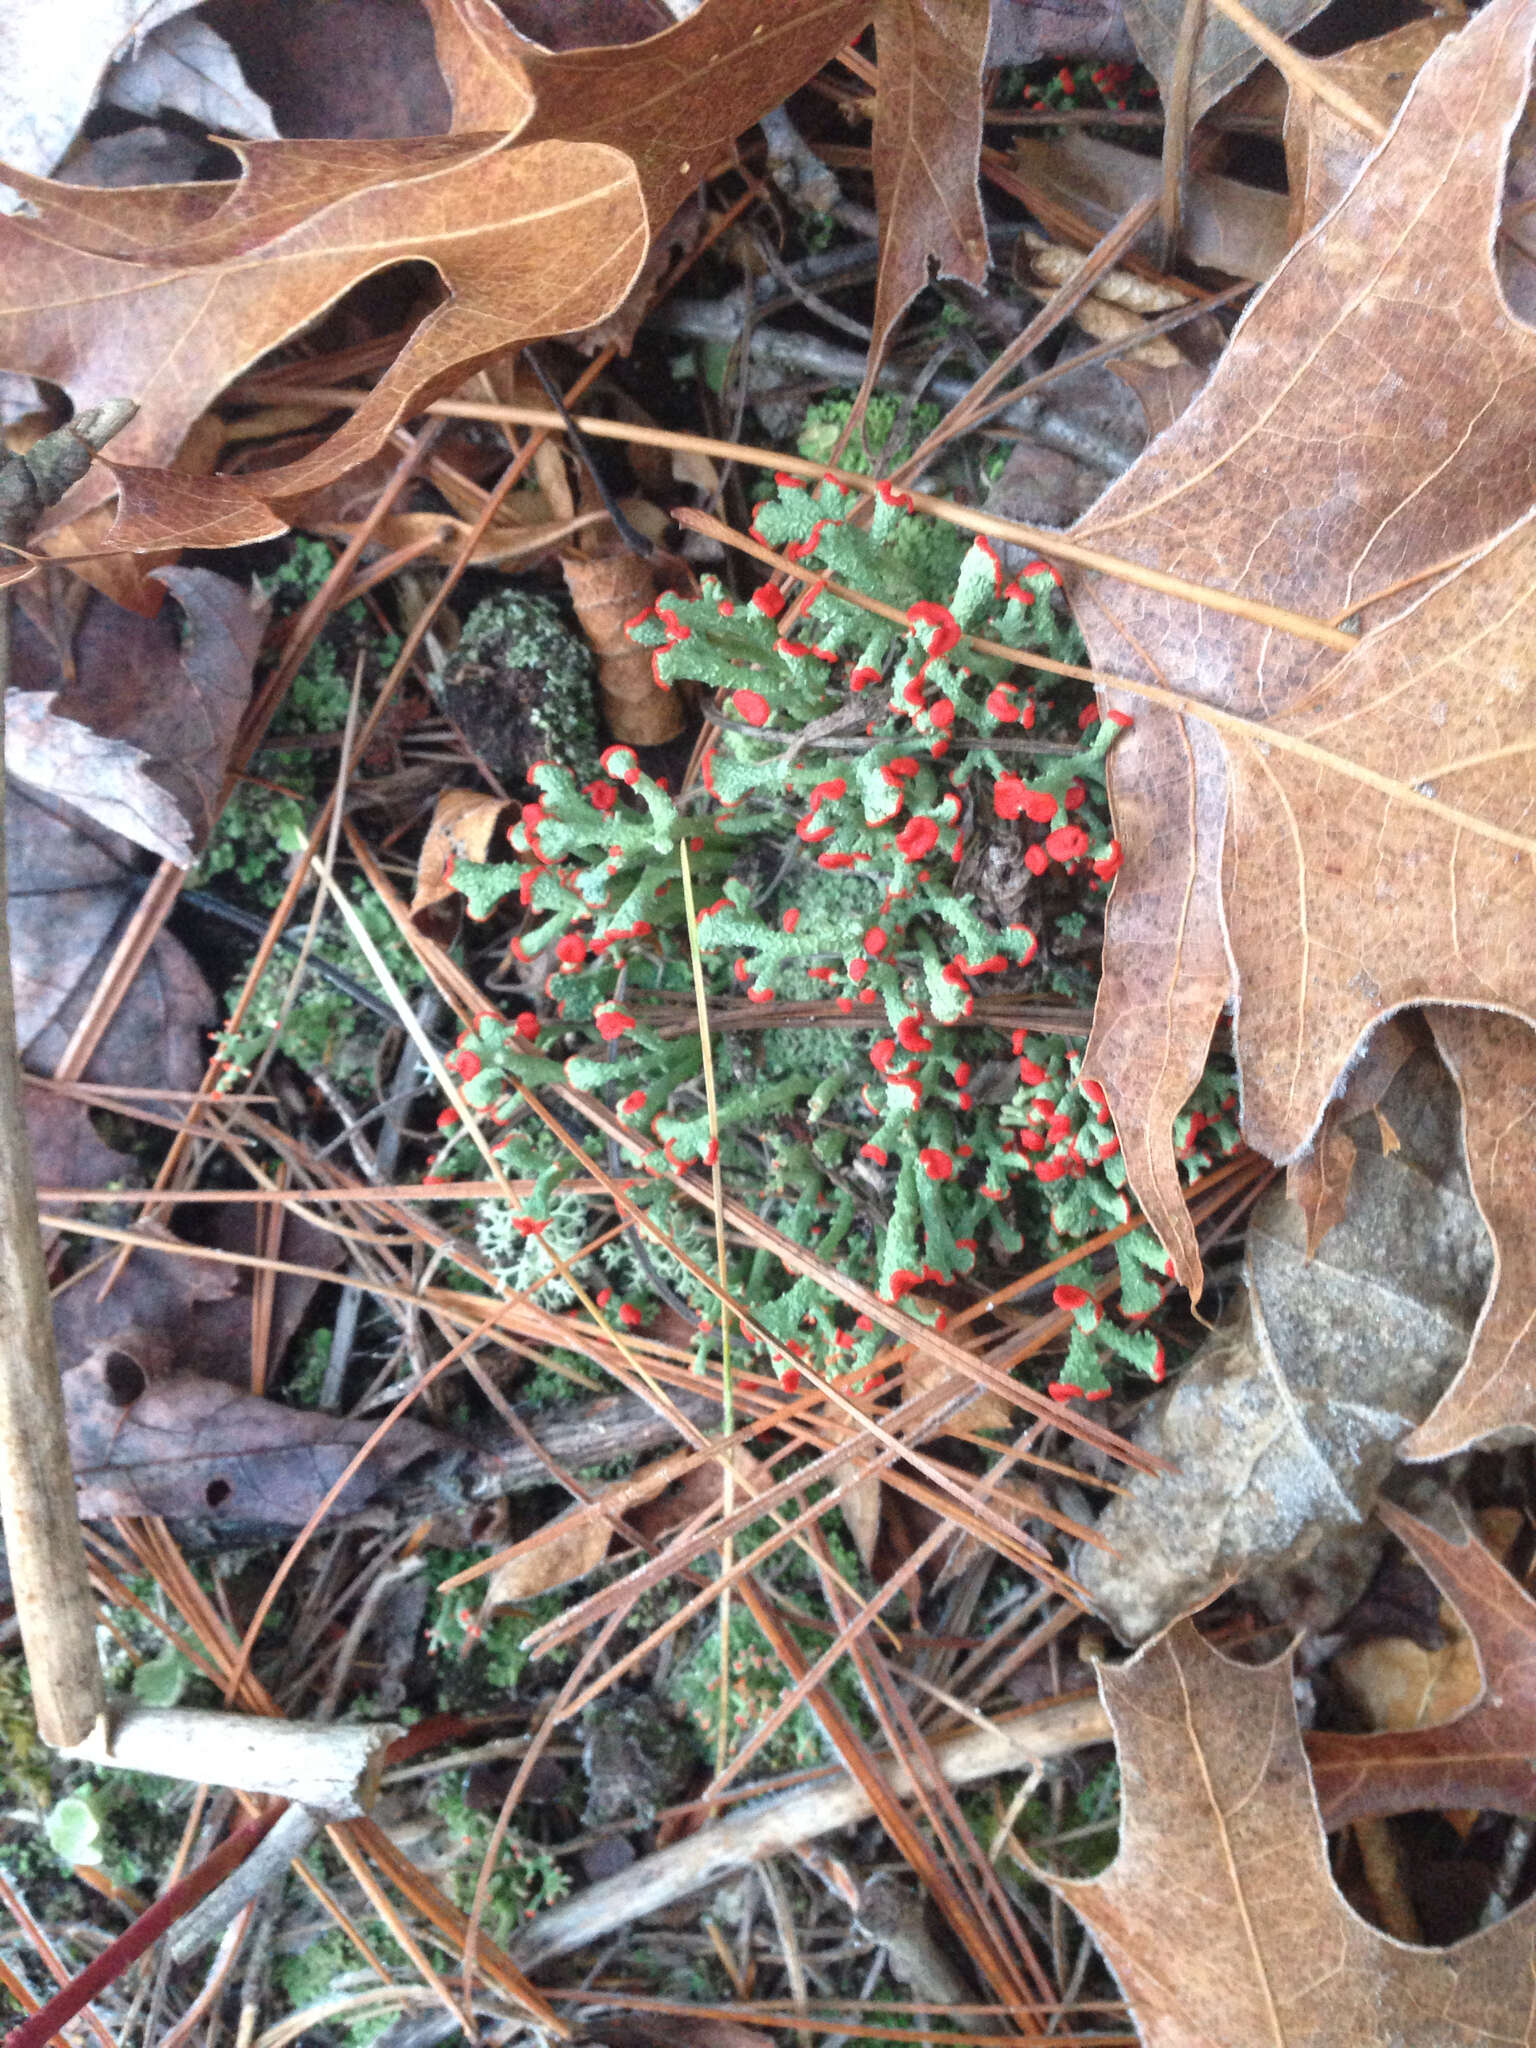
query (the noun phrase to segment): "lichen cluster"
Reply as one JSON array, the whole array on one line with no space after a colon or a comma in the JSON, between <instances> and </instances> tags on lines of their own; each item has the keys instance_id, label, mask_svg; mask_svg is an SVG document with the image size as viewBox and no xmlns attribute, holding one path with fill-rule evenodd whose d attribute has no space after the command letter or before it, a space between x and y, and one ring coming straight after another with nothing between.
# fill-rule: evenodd
<instances>
[{"instance_id":1,"label":"lichen cluster","mask_svg":"<svg viewBox=\"0 0 1536 2048\"><path fill-rule=\"evenodd\" d=\"M1046 562L1010 576L985 540L970 544L882 487L867 526L851 517L861 501L829 480L813 491L785 478L754 524L761 540L897 611L892 621L819 586L796 607L772 584L739 605L708 577L697 600L666 593L631 629L663 687L690 680L715 693L701 786L681 800L619 745L586 782L557 760L531 770L537 794L510 831L512 860L454 871L475 917L512 901L523 914L512 951L544 974L545 1009L476 1019L454 1057L467 1102L494 1126L505 1171L534 1185L480 1233L501 1243L505 1275L526 1270L514 1241L557 1234L566 1258L599 1232L559 1189L574 1162L519 1092L561 1082L599 1097L627 1124L656 1174L719 1163L726 1182L785 1233L926 1320L943 1323L945 1289L971 1275L989 1286L1027 1257L1054 1256L1130 1218L1123 1162L1105 1107L1064 1036L1002 1030L977 1008L983 995L1037 999L1050 989L1031 926L991 915L963 882L968 839L989 832L1022 842L1024 868L1059 921L1096 909L1121 860L1108 820L1104 766L1122 714L1102 720L1083 687L981 650L978 640L1076 662L1082 647ZM731 1289L753 1312L761 1353L785 1377L802 1361L857 1375L880 1336L810 1278L790 1278L767 1252L733 1254ZM1128 1324L1101 1309L1104 1276L1082 1266L1057 1288L1076 1323L1056 1394L1101 1396L1113 1360L1161 1377L1161 1344L1135 1323L1161 1300L1164 1253L1142 1230L1117 1247ZM696 935L717 1035L718 1114L712 1126L705 1099L681 867L685 846L699 908ZM1236 1141L1227 1081L1212 1074L1187 1112L1190 1178ZM655 1306L643 1264L622 1239L595 1254L595 1288L635 1325ZM706 1268L714 1263L694 1211L658 1176L634 1196ZM675 1261L667 1284L698 1316L700 1353L711 1347L717 1304ZM473 1157L451 1111L432 1178L443 1185ZM772 1027L752 1030L754 1007L771 1007ZM815 1028L787 1006L817 1003Z\"/></svg>"}]
</instances>

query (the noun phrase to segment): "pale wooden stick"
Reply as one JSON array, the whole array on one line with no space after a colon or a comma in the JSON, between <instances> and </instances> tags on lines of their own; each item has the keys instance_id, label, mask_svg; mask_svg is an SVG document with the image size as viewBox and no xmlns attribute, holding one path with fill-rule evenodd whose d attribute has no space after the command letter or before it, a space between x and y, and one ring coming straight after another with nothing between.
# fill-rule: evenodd
<instances>
[{"instance_id":1,"label":"pale wooden stick","mask_svg":"<svg viewBox=\"0 0 1536 2048\"><path fill-rule=\"evenodd\" d=\"M112 1700L87 1738L66 1749L70 1758L110 1768L135 1770L199 1783L280 1796L335 1820L363 1817L371 1804L384 1751L401 1731L391 1724L326 1724L197 1709L148 1707L129 1700Z\"/></svg>"},{"instance_id":2,"label":"pale wooden stick","mask_svg":"<svg viewBox=\"0 0 1536 2048\"><path fill-rule=\"evenodd\" d=\"M526 1972L660 1910L762 1858L791 1851L806 1841L867 1819L874 1809L862 1787L844 1774L831 1780L745 1807L540 1913L507 1946L518 1967ZM1096 1695L1069 1699L933 1744L933 1756L947 1783L959 1786L1113 1739L1108 1717ZM887 1759L881 1765L888 1783L904 1798L915 1790L907 1764Z\"/></svg>"}]
</instances>

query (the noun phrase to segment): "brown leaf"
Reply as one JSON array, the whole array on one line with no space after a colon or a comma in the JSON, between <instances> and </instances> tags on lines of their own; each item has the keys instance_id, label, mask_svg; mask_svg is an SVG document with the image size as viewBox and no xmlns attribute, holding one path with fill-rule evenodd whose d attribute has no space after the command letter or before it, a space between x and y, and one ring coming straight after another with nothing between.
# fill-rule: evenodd
<instances>
[{"instance_id":1,"label":"brown leaf","mask_svg":"<svg viewBox=\"0 0 1536 2048\"><path fill-rule=\"evenodd\" d=\"M1378 630L1343 660L1313 642L1097 577L1079 582L1080 615L1096 665L1175 686L1214 711L1254 722L1223 727L1117 697L1136 722L1111 756L1111 796L1127 862L1110 903L1098 1014L1085 1068L1107 1087L1134 1188L1188 1283L1199 1285L1200 1261L1179 1190L1170 1125L1201 1071L1215 1018L1235 994L1247 1137L1275 1158L1300 1150L1364 1030L1395 1006L1428 999L1529 1005L1514 935L1531 858L1516 865L1524 772L1518 693L1518 617L1530 540L1517 526L1532 502L1525 412L1536 373L1536 336L1510 322L1490 259L1507 137L1524 101L1536 15L1534 0L1495 0L1426 65L1395 129L1330 219L1293 253L1245 318L1199 399L1075 529L1076 537L1182 576L1330 619L1357 607ZM1441 587L1397 588L1445 559L1449 547L1487 549ZM1459 661L1477 670L1477 689L1448 684Z\"/></svg>"},{"instance_id":2,"label":"brown leaf","mask_svg":"<svg viewBox=\"0 0 1536 2048\"><path fill-rule=\"evenodd\" d=\"M175 597L182 613L143 618L93 593L73 645L73 676L64 680L56 652L24 612L17 622L6 714L7 755L12 771L33 787L65 799L92 818L177 865L188 867L211 834L230 750L247 701L268 607L236 583L203 569L172 568L153 578Z\"/></svg>"},{"instance_id":3,"label":"brown leaf","mask_svg":"<svg viewBox=\"0 0 1536 2048\"><path fill-rule=\"evenodd\" d=\"M455 861L461 858L477 862L487 862L507 820L509 805L480 791L450 789L439 792L418 860L416 889L409 911L415 927L444 946L453 943L462 919L462 899L451 881Z\"/></svg>"},{"instance_id":4,"label":"brown leaf","mask_svg":"<svg viewBox=\"0 0 1536 2048\"><path fill-rule=\"evenodd\" d=\"M1479 1701L1457 1717L1397 1732L1356 1735L1314 1730L1307 1743L1319 1804L1330 1831L1361 1815L1465 1807L1519 1813L1536 1812L1536 1604L1484 1545L1468 1532L1459 1543L1398 1508L1383 1502L1377 1512L1453 1603L1475 1642L1482 1675Z\"/></svg>"},{"instance_id":5,"label":"brown leaf","mask_svg":"<svg viewBox=\"0 0 1536 2048\"><path fill-rule=\"evenodd\" d=\"M1191 83L1190 118L1193 122L1258 66L1262 55L1244 31L1208 5ZM1125 20L1146 67L1153 72L1165 104L1170 97L1176 52L1187 0L1124 0ZM1319 12L1327 0L1251 0L1251 11L1280 36L1287 38Z\"/></svg>"},{"instance_id":6,"label":"brown leaf","mask_svg":"<svg viewBox=\"0 0 1536 2048\"><path fill-rule=\"evenodd\" d=\"M1439 1952L1409 1948L1368 1926L1346 1904L1334 1885L1296 1719L1289 1655L1259 1668L1231 1665L1183 1621L1120 1668L1099 1667L1100 1690L1115 1729L1126 1799L1116 1862L1095 1882L1048 1880L1088 1925L1122 1987L1145 2048L1215 2048L1215 2044L1309 2044L1312 2048L1359 2048L1366 2043L1500 2043L1529 2037L1534 1907L1527 1903L1495 1927Z\"/></svg>"},{"instance_id":7,"label":"brown leaf","mask_svg":"<svg viewBox=\"0 0 1536 2048\"><path fill-rule=\"evenodd\" d=\"M552 141L512 148L509 137L483 136L378 142L241 144L247 174L210 217L178 234L174 253L124 256L62 245L49 227L48 190L29 184L41 221L0 217L0 351L10 363L64 385L78 405L131 389L140 413L114 446L123 506L112 540L124 547L163 544L170 532L220 545L281 530L265 500L313 491L371 453L405 413L458 382L468 369L518 341L587 325L617 305L638 269L647 241L645 207L632 164L606 145ZM122 464L169 464L191 424L241 369L314 318L359 279L409 259L434 264L450 295L419 327L358 412L310 457L258 477L184 480ZM124 240L122 193L100 215Z\"/></svg>"},{"instance_id":8,"label":"brown leaf","mask_svg":"<svg viewBox=\"0 0 1536 2048\"><path fill-rule=\"evenodd\" d=\"M1293 241L1309 231L1346 192L1367 158L1371 145L1365 134L1314 93L1290 93L1284 117L1284 140L1291 205L1290 230ZM1320 68L1383 124L1391 123L1416 76L1444 38L1460 25L1450 14L1438 14L1397 29L1320 60Z\"/></svg>"},{"instance_id":9,"label":"brown leaf","mask_svg":"<svg viewBox=\"0 0 1536 2048\"><path fill-rule=\"evenodd\" d=\"M80 1516L157 1515L303 1525L376 1425L305 1411L257 1398L187 1371L151 1379L127 1350L106 1349L62 1376ZM439 1444L434 1432L407 1418L400 1421L340 1496L334 1512L356 1510L387 1480Z\"/></svg>"},{"instance_id":10,"label":"brown leaf","mask_svg":"<svg viewBox=\"0 0 1536 2048\"><path fill-rule=\"evenodd\" d=\"M989 0L881 0L877 20L878 104L872 144L873 171L881 229L880 252L869 375L882 357L901 312L928 281L930 257L940 274L982 285L988 270L988 246L978 187L982 105L981 89L989 26Z\"/></svg>"},{"instance_id":11,"label":"brown leaf","mask_svg":"<svg viewBox=\"0 0 1536 2048\"><path fill-rule=\"evenodd\" d=\"M1536 1428L1536 1212L1530 1194L1536 1183L1536 1036L1514 1018L1468 1009L1435 1008L1427 1013L1439 1047L1461 1091L1468 1167L1473 1193L1497 1250L1494 1280L1464 1364L1434 1412L1404 1443L1404 1456L1426 1460L1444 1457L1500 1430Z\"/></svg>"}]
</instances>

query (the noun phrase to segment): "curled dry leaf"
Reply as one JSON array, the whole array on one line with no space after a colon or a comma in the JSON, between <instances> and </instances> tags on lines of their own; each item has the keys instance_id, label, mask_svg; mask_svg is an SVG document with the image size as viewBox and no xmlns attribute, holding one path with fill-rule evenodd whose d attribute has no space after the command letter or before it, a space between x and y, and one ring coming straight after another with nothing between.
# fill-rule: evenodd
<instances>
[{"instance_id":1,"label":"curled dry leaf","mask_svg":"<svg viewBox=\"0 0 1536 2048\"><path fill-rule=\"evenodd\" d=\"M302 1526L376 1425L288 1407L252 1396L188 1371L150 1378L129 1351L108 1348L63 1375L65 1408L82 1518L151 1514ZM431 1430L406 1418L399 1421L338 1499L336 1513L362 1506L383 1482L435 1448L439 1440Z\"/></svg>"},{"instance_id":2,"label":"curled dry leaf","mask_svg":"<svg viewBox=\"0 0 1536 2048\"><path fill-rule=\"evenodd\" d=\"M1047 1880L1087 1924L1120 1983L1146 2048L1205 2048L1205 2044L1307 2043L1312 2048L1357 2048L1366 2043L1499 2044L1529 2039L1536 1906L1529 1901L1496 1926L1440 1952L1411 1948L1369 1927L1346 1903L1334 1885L1296 1716L1289 1655L1259 1668L1231 1665L1183 1621L1120 1668L1100 1667L1099 1682L1119 1750L1125 1804L1119 1853L1097 1881Z\"/></svg>"},{"instance_id":3,"label":"curled dry leaf","mask_svg":"<svg viewBox=\"0 0 1536 2048\"><path fill-rule=\"evenodd\" d=\"M1315 1730L1306 1742L1319 1804L1329 1830L1362 1815L1467 1808L1536 1813L1536 1604L1481 1541L1464 1531L1459 1541L1387 1502L1378 1511L1456 1609L1475 1643L1481 1671L1480 1699L1453 1718L1442 1715L1436 1724L1360 1736Z\"/></svg>"},{"instance_id":4,"label":"curled dry leaf","mask_svg":"<svg viewBox=\"0 0 1536 2048\"><path fill-rule=\"evenodd\" d=\"M1259 1206L1248 1234L1246 1313L1211 1336L1179 1381L1146 1404L1136 1432L1138 1444L1172 1469L1131 1474L1127 1491L1108 1505L1095 1530L1111 1551L1081 1547L1074 1569L1091 1599L1125 1641L1140 1641L1236 1579L1248 1580L1271 1612L1324 1629L1360 1596L1380 1553L1381 1538L1369 1515L1405 1435L1430 1414L1464 1357L1490 1279L1487 1239L1462 1167L1456 1087L1427 1050L1404 1067L1383 1105L1401 1143L1387 1153L1373 1113L1355 1121L1345 1133L1359 1151L1345 1217L1309 1258L1304 1215L1277 1189Z\"/></svg>"},{"instance_id":5,"label":"curled dry leaf","mask_svg":"<svg viewBox=\"0 0 1536 2048\"><path fill-rule=\"evenodd\" d=\"M1107 693L1135 721L1110 760L1111 798L1127 861L1108 910L1103 984L1085 1068L1107 1088L1135 1192L1192 1287L1201 1264L1178 1184L1170 1126L1202 1069L1216 1017L1235 998L1246 1136L1275 1159L1300 1151L1364 1032L1395 1008L1422 1001L1469 1002L1536 1017L1529 929L1535 844L1529 838L1528 598L1535 561L1527 410L1536 381L1536 335L1511 319L1492 262L1507 140L1527 94L1536 0L1494 0L1426 64L1393 131L1335 211L1291 255L1246 316L1198 400L1074 530L1076 538L1185 577L1331 620L1354 610L1372 630L1343 658L1315 642L1098 577L1078 578L1074 597L1096 666L1186 692L1192 716ZM1440 582L1450 535L1471 557Z\"/></svg>"},{"instance_id":6,"label":"curled dry leaf","mask_svg":"<svg viewBox=\"0 0 1536 2048\"><path fill-rule=\"evenodd\" d=\"M93 593L74 641L69 680L44 632L24 611L16 626L11 689L6 698L6 755L12 771L34 788L66 800L94 820L179 866L189 866L212 832L231 746L247 701L268 607L232 580L201 569L163 569L152 579L175 597L180 611L145 619Z\"/></svg>"},{"instance_id":7,"label":"curled dry leaf","mask_svg":"<svg viewBox=\"0 0 1536 2048\"><path fill-rule=\"evenodd\" d=\"M19 1048L27 1068L52 1073L137 900L134 890L134 848L126 841L16 781L7 784L8 913ZM191 957L174 937L160 933L81 1078L144 1088L193 1090L202 1078L205 1056L202 1034L214 1021L213 999Z\"/></svg>"},{"instance_id":8,"label":"curled dry leaf","mask_svg":"<svg viewBox=\"0 0 1536 2048\"><path fill-rule=\"evenodd\" d=\"M602 555L566 553L560 558L576 616L597 657L599 686L606 722L614 740L633 745L658 745L678 735L686 721L680 696L658 685L649 654L628 639L623 626L653 604L657 594L656 580L647 562L628 551Z\"/></svg>"},{"instance_id":9,"label":"curled dry leaf","mask_svg":"<svg viewBox=\"0 0 1536 2048\"><path fill-rule=\"evenodd\" d=\"M196 4L196 0L67 0L58 9L12 5L0 12L0 162L33 173L47 172L63 157L92 104L100 80L115 57L138 38Z\"/></svg>"},{"instance_id":10,"label":"curled dry leaf","mask_svg":"<svg viewBox=\"0 0 1536 2048\"><path fill-rule=\"evenodd\" d=\"M169 109L185 115L217 134L276 140L278 132L268 106L246 83L233 50L218 32L198 17L180 15L156 27L125 59L114 66L103 87L103 99L114 106L151 117Z\"/></svg>"},{"instance_id":11,"label":"curled dry leaf","mask_svg":"<svg viewBox=\"0 0 1536 2048\"><path fill-rule=\"evenodd\" d=\"M439 792L418 860L416 888L409 912L415 928L444 946L452 943L461 924L463 901L451 878L458 858L482 863L491 858L508 818L510 805L481 791L451 789Z\"/></svg>"}]
</instances>

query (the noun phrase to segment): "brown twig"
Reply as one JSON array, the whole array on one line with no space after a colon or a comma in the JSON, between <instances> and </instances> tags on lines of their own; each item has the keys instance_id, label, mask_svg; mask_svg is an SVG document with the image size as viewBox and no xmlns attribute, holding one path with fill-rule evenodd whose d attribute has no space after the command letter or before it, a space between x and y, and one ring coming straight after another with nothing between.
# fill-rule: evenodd
<instances>
[{"instance_id":1,"label":"brown twig","mask_svg":"<svg viewBox=\"0 0 1536 2048\"><path fill-rule=\"evenodd\" d=\"M0 1503L17 1613L31 1678L37 1722L44 1741L60 1746L80 1741L95 1725L105 1699L95 1644L95 1613L78 1521L23 1094L10 959L4 833L0 826ZM0 467L0 547L18 549L44 511L86 473L94 452L126 424L136 408L119 400L78 416L72 426L45 437L27 457L10 457ZM9 680L10 591L0 591L0 694Z\"/></svg>"}]
</instances>

